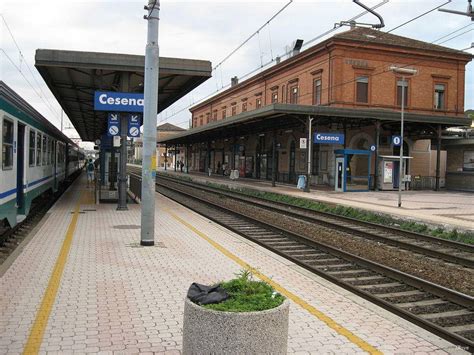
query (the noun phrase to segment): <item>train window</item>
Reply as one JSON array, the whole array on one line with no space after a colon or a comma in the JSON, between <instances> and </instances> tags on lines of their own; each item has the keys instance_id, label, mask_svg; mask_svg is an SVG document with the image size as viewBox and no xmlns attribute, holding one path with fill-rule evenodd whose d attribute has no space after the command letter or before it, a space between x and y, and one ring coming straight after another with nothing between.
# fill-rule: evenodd
<instances>
[{"instance_id":1,"label":"train window","mask_svg":"<svg viewBox=\"0 0 474 355\"><path fill-rule=\"evenodd\" d=\"M29 166L35 166L35 156L36 138L36 133L34 130L30 129L29 136Z\"/></svg>"},{"instance_id":2,"label":"train window","mask_svg":"<svg viewBox=\"0 0 474 355\"><path fill-rule=\"evenodd\" d=\"M55 142L52 138L51 141L51 164L55 165L55 158L54 153L55 149L54 151Z\"/></svg>"},{"instance_id":3,"label":"train window","mask_svg":"<svg viewBox=\"0 0 474 355\"><path fill-rule=\"evenodd\" d=\"M46 165L47 163L47 138L44 134L42 137L42 165Z\"/></svg>"},{"instance_id":4,"label":"train window","mask_svg":"<svg viewBox=\"0 0 474 355\"><path fill-rule=\"evenodd\" d=\"M4 118L3 122L2 133L3 131L2 140L2 169L7 170L12 169L13 165L13 143L14 129L13 122Z\"/></svg>"},{"instance_id":5,"label":"train window","mask_svg":"<svg viewBox=\"0 0 474 355\"><path fill-rule=\"evenodd\" d=\"M42 137L40 133L37 134L36 147L36 165L39 166L41 165L41 158L42 154L41 149L41 143Z\"/></svg>"}]
</instances>

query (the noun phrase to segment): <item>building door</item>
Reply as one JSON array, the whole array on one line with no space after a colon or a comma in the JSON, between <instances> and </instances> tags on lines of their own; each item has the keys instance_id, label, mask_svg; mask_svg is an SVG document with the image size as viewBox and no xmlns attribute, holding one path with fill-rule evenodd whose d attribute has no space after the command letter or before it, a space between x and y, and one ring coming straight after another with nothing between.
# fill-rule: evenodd
<instances>
[{"instance_id":1,"label":"building door","mask_svg":"<svg viewBox=\"0 0 474 355\"><path fill-rule=\"evenodd\" d=\"M17 149L17 193L17 198L16 200L19 214L24 214L24 172L25 150L24 146L25 140L25 126L19 123L18 124Z\"/></svg>"},{"instance_id":2,"label":"building door","mask_svg":"<svg viewBox=\"0 0 474 355\"><path fill-rule=\"evenodd\" d=\"M292 141L290 146L289 173L289 183L296 183L295 163L296 157L296 145L295 141Z\"/></svg>"},{"instance_id":3,"label":"building door","mask_svg":"<svg viewBox=\"0 0 474 355\"><path fill-rule=\"evenodd\" d=\"M336 158L336 162L335 183L335 191L342 192L344 191L344 182L345 178L344 159L343 157L338 157L340 158Z\"/></svg>"}]
</instances>

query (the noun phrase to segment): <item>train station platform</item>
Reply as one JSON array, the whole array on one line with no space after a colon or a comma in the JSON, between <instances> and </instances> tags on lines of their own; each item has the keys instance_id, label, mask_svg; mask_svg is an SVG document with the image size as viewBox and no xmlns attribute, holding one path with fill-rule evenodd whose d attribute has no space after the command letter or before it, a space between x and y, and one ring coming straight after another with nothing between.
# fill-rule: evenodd
<instances>
[{"instance_id":1,"label":"train station platform","mask_svg":"<svg viewBox=\"0 0 474 355\"><path fill-rule=\"evenodd\" d=\"M307 193L299 189L294 185L277 182L276 187L271 187L271 181L246 178L240 178L232 181L228 176L213 174L209 177L207 174L194 172L187 174L169 169L159 171L170 174L187 175L198 181L204 182L208 181L240 188L248 188L311 199L328 204L337 204L388 215L398 218L407 219L445 228L474 232L474 193L465 192L421 190L415 191L402 191L402 207L398 209L398 191L341 192L337 192L327 186L311 186L311 192Z\"/></svg>"},{"instance_id":2,"label":"train station platform","mask_svg":"<svg viewBox=\"0 0 474 355\"><path fill-rule=\"evenodd\" d=\"M294 264L233 233L160 195L156 194L156 246L140 247L140 205L129 205L128 211L117 211L115 204L94 205L93 190L86 188L84 176L66 192L13 255L1 266L0 335L0 354L67 353L92 353L117 354L156 353L177 354L181 351L184 298L191 282L210 284L231 278L247 264L269 279L291 300L288 351L293 354L341 354L372 353L423 354L464 353L458 347L314 275Z\"/></svg>"}]
</instances>

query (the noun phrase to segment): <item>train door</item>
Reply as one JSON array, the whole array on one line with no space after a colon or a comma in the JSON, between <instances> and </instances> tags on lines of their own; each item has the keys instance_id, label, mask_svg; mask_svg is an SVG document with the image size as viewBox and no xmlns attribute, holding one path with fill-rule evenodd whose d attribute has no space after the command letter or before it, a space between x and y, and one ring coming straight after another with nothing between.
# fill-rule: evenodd
<instances>
[{"instance_id":1,"label":"train door","mask_svg":"<svg viewBox=\"0 0 474 355\"><path fill-rule=\"evenodd\" d=\"M25 150L24 144L25 142L25 125L18 123L17 148L16 157L17 155L17 198L18 214L24 214L25 205L24 202L24 172Z\"/></svg>"}]
</instances>

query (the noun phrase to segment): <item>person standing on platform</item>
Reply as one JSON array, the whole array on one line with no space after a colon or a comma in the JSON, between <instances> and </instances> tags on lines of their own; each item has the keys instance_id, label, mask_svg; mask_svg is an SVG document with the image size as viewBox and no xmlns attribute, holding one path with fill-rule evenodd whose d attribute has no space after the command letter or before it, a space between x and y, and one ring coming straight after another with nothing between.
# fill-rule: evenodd
<instances>
[{"instance_id":1,"label":"person standing on platform","mask_svg":"<svg viewBox=\"0 0 474 355\"><path fill-rule=\"evenodd\" d=\"M92 184L94 179L94 164L92 159L91 158L88 160L87 169L86 167L87 175L87 187L89 187L89 184Z\"/></svg>"}]
</instances>

